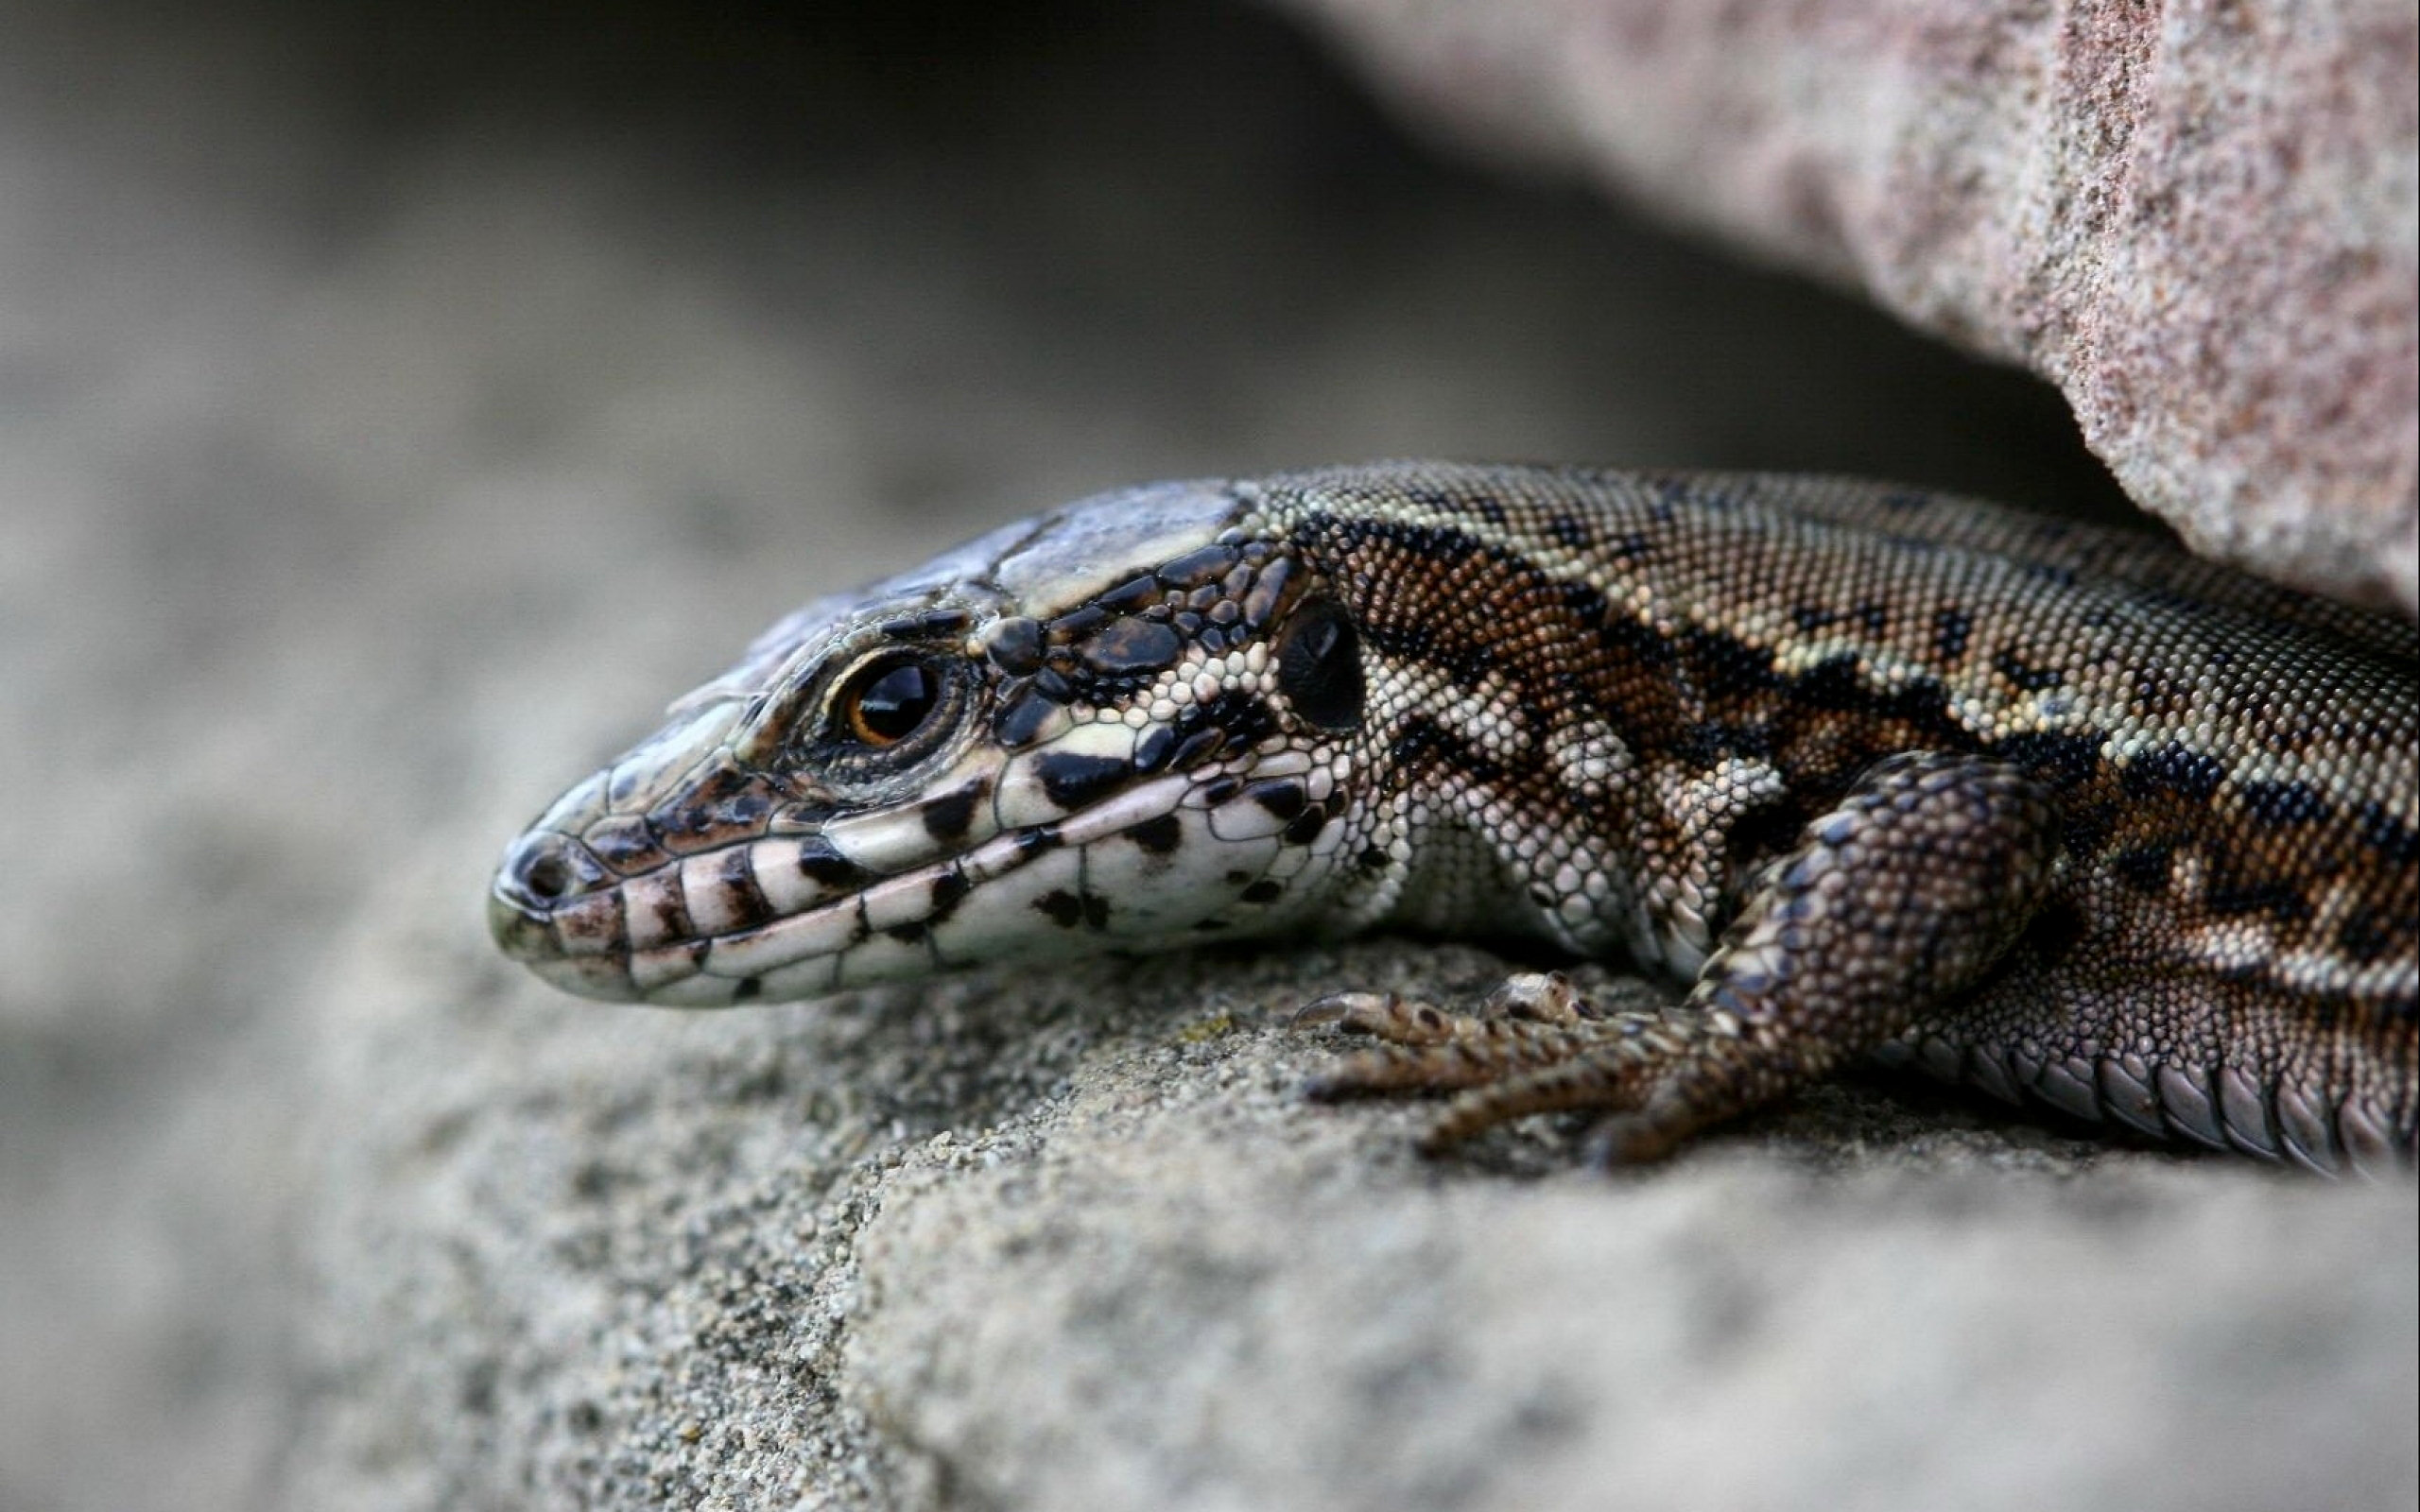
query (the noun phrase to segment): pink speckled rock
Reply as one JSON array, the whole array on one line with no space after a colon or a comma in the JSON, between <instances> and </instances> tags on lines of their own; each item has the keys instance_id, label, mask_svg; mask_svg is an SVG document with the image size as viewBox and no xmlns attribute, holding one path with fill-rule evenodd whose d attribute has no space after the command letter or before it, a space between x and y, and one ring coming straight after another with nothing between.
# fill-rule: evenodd
<instances>
[{"instance_id":1,"label":"pink speckled rock","mask_svg":"<svg viewBox=\"0 0 2420 1512\"><path fill-rule=\"evenodd\" d=\"M2420 478L2420 14L2409 0L1288 0L1336 30L1418 112L1495 146L1596 169L1651 206L1790 264L1852 283L1904 318L1980 352L2022 362L2064 390L2094 448L2135 498L2204 550L2274 576L2357 599L2420 608L2414 479Z\"/></svg>"}]
</instances>

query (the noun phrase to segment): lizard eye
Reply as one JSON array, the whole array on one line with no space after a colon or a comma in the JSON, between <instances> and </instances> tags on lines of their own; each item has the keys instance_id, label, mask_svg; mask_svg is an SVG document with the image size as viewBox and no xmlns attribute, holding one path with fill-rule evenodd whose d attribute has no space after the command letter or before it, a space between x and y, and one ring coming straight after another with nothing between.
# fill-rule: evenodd
<instances>
[{"instance_id":1,"label":"lizard eye","mask_svg":"<svg viewBox=\"0 0 2420 1512\"><path fill-rule=\"evenodd\" d=\"M1278 680L1297 714L1317 729L1345 732L1359 727L1365 692L1357 628L1341 606L1327 598L1317 598L1301 606L1285 631L1278 651Z\"/></svg>"},{"instance_id":2,"label":"lizard eye","mask_svg":"<svg viewBox=\"0 0 2420 1512\"><path fill-rule=\"evenodd\" d=\"M937 755L952 748L981 696L980 685L963 657L944 647L891 644L875 648L814 673L798 692L808 705L804 713L775 713L787 727L780 747L766 752L766 759L842 792L906 779Z\"/></svg>"},{"instance_id":3,"label":"lizard eye","mask_svg":"<svg viewBox=\"0 0 2420 1512\"><path fill-rule=\"evenodd\" d=\"M942 679L935 669L920 658L905 655L877 658L853 672L836 694L833 705L837 733L856 744L874 750L891 747L916 733L932 716L942 700Z\"/></svg>"}]
</instances>

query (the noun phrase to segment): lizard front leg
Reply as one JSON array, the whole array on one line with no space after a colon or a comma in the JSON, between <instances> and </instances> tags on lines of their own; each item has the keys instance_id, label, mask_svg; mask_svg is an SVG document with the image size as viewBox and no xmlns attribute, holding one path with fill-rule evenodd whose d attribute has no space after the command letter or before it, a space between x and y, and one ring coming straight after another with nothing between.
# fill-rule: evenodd
<instances>
[{"instance_id":1,"label":"lizard front leg","mask_svg":"<svg viewBox=\"0 0 2420 1512\"><path fill-rule=\"evenodd\" d=\"M1966 754L1909 753L1876 764L1837 807L1810 823L1791 853L1766 869L1684 1004L1668 1012L1599 1015L1549 979L1516 979L1479 1019L1457 1019L1426 1005L1351 994L1314 1005L1309 1016L1378 1036L1389 1043L1340 1062L1307 1089L1321 1099L1417 1090L1455 1093L1423 1147L1438 1151L1508 1118L1569 1108L1604 1112L1596 1148L1611 1163L1655 1160L1693 1132L1769 1101L1886 1040L1980 982L2025 927L2052 886L2059 853L2060 814L2054 798L2021 768Z\"/></svg>"}]
</instances>

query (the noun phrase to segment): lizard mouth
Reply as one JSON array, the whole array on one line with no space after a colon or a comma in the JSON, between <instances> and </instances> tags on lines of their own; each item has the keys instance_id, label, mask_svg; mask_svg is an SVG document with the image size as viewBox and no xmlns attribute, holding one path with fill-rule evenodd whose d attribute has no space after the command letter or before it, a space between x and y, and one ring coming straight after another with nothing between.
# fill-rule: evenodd
<instances>
[{"instance_id":1,"label":"lizard mouth","mask_svg":"<svg viewBox=\"0 0 2420 1512\"><path fill-rule=\"evenodd\" d=\"M1000 829L947 854L880 870L850 857L826 833L768 833L689 853L629 875L615 874L579 836L539 827L514 844L489 891L490 928L502 951L559 988L594 999L700 1006L811 997L873 982L930 975L984 961L1064 953L1067 934L1095 936L1087 948L1192 931L1218 932L1272 913L1288 890L1269 874L1281 850L1276 837L1236 833L1232 784L1174 771L1141 779L1054 818ZM1167 886L1167 871L1214 866L1206 885Z\"/></svg>"}]
</instances>

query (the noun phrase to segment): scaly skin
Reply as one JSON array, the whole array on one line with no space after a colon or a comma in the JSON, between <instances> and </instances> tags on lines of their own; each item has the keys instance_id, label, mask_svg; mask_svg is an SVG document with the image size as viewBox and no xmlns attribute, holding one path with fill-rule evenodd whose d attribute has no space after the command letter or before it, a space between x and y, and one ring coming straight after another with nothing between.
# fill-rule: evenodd
<instances>
[{"instance_id":1,"label":"scaly skin","mask_svg":"<svg viewBox=\"0 0 2420 1512\"><path fill-rule=\"evenodd\" d=\"M994 533L920 570L791 615L633 752L567 793L510 850L491 897L498 941L557 985L596 997L705 1005L795 997L992 961L1377 927L1530 940L1576 956L1623 955L1692 987L1668 1013L1602 1015L1553 976L1517 976L1475 1017L1346 991L1307 1013L1380 1040L1313 1084L1317 1094L1453 1091L1432 1145L1530 1111L1595 1109L1606 1159L1649 1160L1698 1130L1870 1052L2131 1130L2333 1170L2410 1160L2420 1089L2419 641L2409 624L2294 593L2141 540L1900 489L1785 476L1692 476L1410 463L1127 490Z\"/></svg>"}]
</instances>

